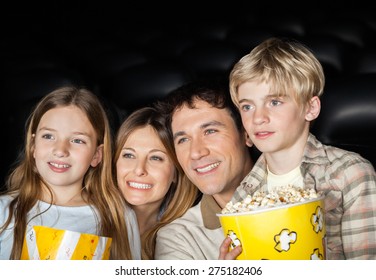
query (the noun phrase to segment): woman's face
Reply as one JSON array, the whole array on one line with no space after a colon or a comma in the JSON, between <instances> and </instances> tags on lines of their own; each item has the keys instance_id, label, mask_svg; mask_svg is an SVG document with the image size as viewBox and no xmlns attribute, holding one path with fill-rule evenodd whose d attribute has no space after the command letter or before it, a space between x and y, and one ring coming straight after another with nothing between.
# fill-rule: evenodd
<instances>
[{"instance_id":1,"label":"woman's face","mask_svg":"<svg viewBox=\"0 0 376 280\"><path fill-rule=\"evenodd\" d=\"M130 134L123 147L119 157L116 162L117 180L119 186L126 200L133 206L160 206L174 179L175 175L175 167L158 135L151 126L146 126L135 130Z\"/></svg>"}]
</instances>

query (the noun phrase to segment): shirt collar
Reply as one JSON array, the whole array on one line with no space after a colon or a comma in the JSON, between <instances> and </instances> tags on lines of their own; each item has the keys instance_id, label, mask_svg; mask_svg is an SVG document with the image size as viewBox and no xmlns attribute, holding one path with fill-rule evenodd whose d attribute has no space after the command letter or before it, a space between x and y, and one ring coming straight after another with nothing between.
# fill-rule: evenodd
<instances>
[{"instance_id":1,"label":"shirt collar","mask_svg":"<svg viewBox=\"0 0 376 280\"><path fill-rule=\"evenodd\" d=\"M221 225L219 219L216 215L216 214L221 212L222 208L218 205L213 196L204 194L201 200L201 208L200 206L201 213L203 220L204 226L208 229L217 229L221 227Z\"/></svg>"}]
</instances>

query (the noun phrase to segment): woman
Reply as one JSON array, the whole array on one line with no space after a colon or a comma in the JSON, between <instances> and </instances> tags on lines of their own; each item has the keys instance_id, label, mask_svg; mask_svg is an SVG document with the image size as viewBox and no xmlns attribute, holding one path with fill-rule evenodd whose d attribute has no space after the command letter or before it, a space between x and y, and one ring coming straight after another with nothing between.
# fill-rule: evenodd
<instances>
[{"instance_id":1,"label":"woman","mask_svg":"<svg viewBox=\"0 0 376 280\"><path fill-rule=\"evenodd\" d=\"M154 107L145 107L133 112L123 123L117 132L114 160L116 167L116 176L118 185L126 200L136 213L141 237L142 249L142 259L153 259L157 231L162 227L185 213L194 203L198 194L198 190L188 179L184 174L176 158L172 137L166 128L164 117Z\"/></svg>"}]
</instances>

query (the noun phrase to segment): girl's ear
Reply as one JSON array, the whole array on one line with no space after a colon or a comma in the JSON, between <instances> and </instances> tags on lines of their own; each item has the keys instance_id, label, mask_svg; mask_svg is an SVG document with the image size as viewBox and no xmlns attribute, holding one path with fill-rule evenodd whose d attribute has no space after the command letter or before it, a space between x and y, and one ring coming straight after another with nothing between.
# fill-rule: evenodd
<instances>
[{"instance_id":1,"label":"girl's ear","mask_svg":"<svg viewBox=\"0 0 376 280\"><path fill-rule=\"evenodd\" d=\"M102 160L103 156L103 147L104 145L102 144L100 145L96 148L96 151L92 159L91 164L92 167L96 167Z\"/></svg>"},{"instance_id":2,"label":"girl's ear","mask_svg":"<svg viewBox=\"0 0 376 280\"><path fill-rule=\"evenodd\" d=\"M315 97L312 97L306 110L305 120L306 119L308 121L312 121L316 119L319 115L321 108L321 104L320 100L318 96L313 96Z\"/></svg>"},{"instance_id":3,"label":"girl's ear","mask_svg":"<svg viewBox=\"0 0 376 280\"><path fill-rule=\"evenodd\" d=\"M249 136L247 132L244 132L245 138L245 142L248 147L252 147L253 145L253 143Z\"/></svg>"}]
</instances>

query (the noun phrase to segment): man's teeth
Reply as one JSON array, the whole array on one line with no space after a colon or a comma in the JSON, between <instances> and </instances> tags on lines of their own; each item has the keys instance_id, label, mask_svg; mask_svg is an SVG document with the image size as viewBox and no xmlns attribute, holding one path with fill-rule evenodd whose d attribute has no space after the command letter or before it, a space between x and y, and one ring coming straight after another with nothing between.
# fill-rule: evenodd
<instances>
[{"instance_id":1,"label":"man's teeth","mask_svg":"<svg viewBox=\"0 0 376 280\"><path fill-rule=\"evenodd\" d=\"M134 188L141 189L148 189L152 188L152 185L148 184L134 183L136 182L129 182L129 185Z\"/></svg>"},{"instance_id":2,"label":"man's teeth","mask_svg":"<svg viewBox=\"0 0 376 280\"><path fill-rule=\"evenodd\" d=\"M50 163L51 165L57 168L69 168L69 165L65 164L59 164L51 162Z\"/></svg>"},{"instance_id":3,"label":"man's teeth","mask_svg":"<svg viewBox=\"0 0 376 280\"><path fill-rule=\"evenodd\" d=\"M217 165L218 167L220 163L216 162L218 163L211 164L203 168L198 168L195 170L201 173L206 172L207 172L217 167Z\"/></svg>"}]
</instances>

